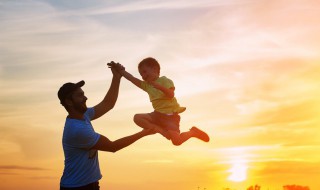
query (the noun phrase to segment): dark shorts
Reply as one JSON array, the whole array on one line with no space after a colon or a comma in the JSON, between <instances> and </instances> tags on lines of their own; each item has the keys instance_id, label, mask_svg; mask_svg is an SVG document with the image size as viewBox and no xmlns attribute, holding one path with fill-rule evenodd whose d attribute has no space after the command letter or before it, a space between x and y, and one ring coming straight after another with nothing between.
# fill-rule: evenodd
<instances>
[{"instance_id":1,"label":"dark shorts","mask_svg":"<svg viewBox=\"0 0 320 190\"><path fill-rule=\"evenodd\" d=\"M91 183L87 185L79 187L75 187L71 188L60 187L60 190L100 190L99 183L100 182L93 182L95 183Z\"/></svg>"},{"instance_id":2,"label":"dark shorts","mask_svg":"<svg viewBox=\"0 0 320 190\"><path fill-rule=\"evenodd\" d=\"M168 115L158 112L155 111L148 114L152 117L152 122L157 125L164 129L178 132L179 134L180 132L179 125L180 121L180 117L178 114Z\"/></svg>"}]
</instances>

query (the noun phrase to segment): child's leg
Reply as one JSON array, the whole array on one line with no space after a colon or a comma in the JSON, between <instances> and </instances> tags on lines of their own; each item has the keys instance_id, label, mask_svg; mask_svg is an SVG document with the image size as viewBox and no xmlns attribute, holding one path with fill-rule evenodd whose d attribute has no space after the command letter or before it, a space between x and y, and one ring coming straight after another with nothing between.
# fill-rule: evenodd
<instances>
[{"instance_id":1,"label":"child's leg","mask_svg":"<svg viewBox=\"0 0 320 190\"><path fill-rule=\"evenodd\" d=\"M164 136L165 137L169 140L170 140L170 134L165 130L159 126L153 123L152 121L152 117L148 114L135 114L134 117L134 122L139 126L146 129L152 128L157 132Z\"/></svg>"},{"instance_id":2,"label":"child's leg","mask_svg":"<svg viewBox=\"0 0 320 190\"><path fill-rule=\"evenodd\" d=\"M193 127L189 130L191 131L184 132L180 134L178 131L169 130L169 131L171 138L172 143L177 146L181 145L183 143L192 137L194 137L206 142L209 142L210 138L209 137L205 132L201 130L196 127Z\"/></svg>"},{"instance_id":3,"label":"child's leg","mask_svg":"<svg viewBox=\"0 0 320 190\"><path fill-rule=\"evenodd\" d=\"M192 137L192 133L190 131L181 133L181 135L179 132L171 130L169 130L169 131L171 138L172 144L176 145L177 146L181 145L183 143Z\"/></svg>"},{"instance_id":4,"label":"child's leg","mask_svg":"<svg viewBox=\"0 0 320 190\"><path fill-rule=\"evenodd\" d=\"M193 136L194 137L199 139L205 142L209 142L210 138L209 138L208 134L194 126L190 129L189 133L190 132L191 132Z\"/></svg>"}]
</instances>

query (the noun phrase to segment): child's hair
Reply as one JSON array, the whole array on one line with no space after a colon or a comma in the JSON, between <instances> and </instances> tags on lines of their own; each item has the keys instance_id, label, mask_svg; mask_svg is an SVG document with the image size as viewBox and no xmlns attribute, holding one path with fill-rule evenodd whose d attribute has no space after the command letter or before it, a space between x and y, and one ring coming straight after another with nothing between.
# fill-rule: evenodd
<instances>
[{"instance_id":1,"label":"child's hair","mask_svg":"<svg viewBox=\"0 0 320 190\"><path fill-rule=\"evenodd\" d=\"M160 74L160 65L157 60L151 57L149 57L144 59L139 63L138 68L139 70L142 66L146 66L151 67L153 68L154 66L158 71Z\"/></svg>"}]
</instances>

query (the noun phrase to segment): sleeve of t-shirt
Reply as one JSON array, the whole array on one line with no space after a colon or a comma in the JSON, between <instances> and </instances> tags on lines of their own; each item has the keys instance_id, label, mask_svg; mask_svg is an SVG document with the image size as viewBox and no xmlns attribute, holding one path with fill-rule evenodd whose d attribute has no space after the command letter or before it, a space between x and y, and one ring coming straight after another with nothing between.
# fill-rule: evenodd
<instances>
[{"instance_id":1,"label":"sleeve of t-shirt","mask_svg":"<svg viewBox=\"0 0 320 190\"><path fill-rule=\"evenodd\" d=\"M171 88L174 87L174 84L172 80L164 76L163 77L161 81L161 85L162 85L167 88ZM141 88L145 91L147 91L148 87L149 89L151 85L144 81L142 81L141 84Z\"/></svg>"},{"instance_id":2,"label":"sleeve of t-shirt","mask_svg":"<svg viewBox=\"0 0 320 190\"><path fill-rule=\"evenodd\" d=\"M92 118L94 118L95 112L94 108L88 108L84 115L86 117L87 117L91 122Z\"/></svg>"},{"instance_id":3,"label":"sleeve of t-shirt","mask_svg":"<svg viewBox=\"0 0 320 190\"><path fill-rule=\"evenodd\" d=\"M82 124L86 126L78 126L77 128L75 137L74 141L76 146L80 148L83 148L88 149L92 147L96 144L100 137L100 134L96 133L92 127L93 126L89 127L83 123ZM88 108L84 115L86 122L90 122L94 116L95 113L94 108Z\"/></svg>"},{"instance_id":4,"label":"sleeve of t-shirt","mask_svg":"<svg viewBox=\"0 0 320 190\"><path fill-rule=\"evenodd\" d=\"M141 83L141 89L145 91L148 91L145 89L147 89L149 84L147 82L143 81Z\"/></svg>"},{"instance_id":5,"label":"sleeve of t-shirt","mask_svg":"<svg viewBox=\"0 0 320 190\"><path fill-rule=\"evenodd\" d=\"M168 78L164 77L163 84L162 85L167 88L171 88L174 87L174 84L172 80Z\"/></svg>"},{"instance_id":6,"label":"sleeve of t-shirt","mask_svg":"<svg viewBox=\"0 0 320 190\"><path fill-rule=\"evenodd\" d=\"M96 133L92 128L86 127L80 127L82 128L78 128L75 137L77 139L74 139L75 141L76 146L79 148L89 149L95 145L98 141L100 137L100 134Z\"/></svg>"}]
</instances>

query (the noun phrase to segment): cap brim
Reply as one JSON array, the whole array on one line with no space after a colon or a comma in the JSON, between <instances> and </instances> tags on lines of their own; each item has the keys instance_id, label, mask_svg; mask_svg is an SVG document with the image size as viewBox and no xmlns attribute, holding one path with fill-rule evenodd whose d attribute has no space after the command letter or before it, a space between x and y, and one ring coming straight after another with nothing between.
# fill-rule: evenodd
<instances>
[{"instance_id":1,"label":"cap brim","mask_svg":"<svg viewBox=\"0 0 320 190\"><path fill-rule=\"evenodd\" d=\"M77 87L81 87L84 86L85 82L86 81L82 80L77 83L76 84Z\"/></svg>"}]
</instances>

